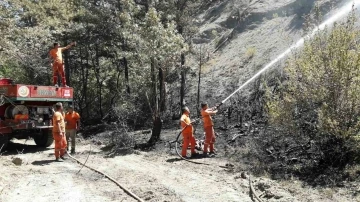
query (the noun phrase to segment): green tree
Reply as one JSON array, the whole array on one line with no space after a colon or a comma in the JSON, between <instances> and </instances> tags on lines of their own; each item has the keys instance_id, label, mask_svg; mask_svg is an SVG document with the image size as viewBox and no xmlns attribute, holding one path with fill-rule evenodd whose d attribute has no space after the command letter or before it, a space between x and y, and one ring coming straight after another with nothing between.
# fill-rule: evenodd
<instances>
[{"instance_id":1,"label":"green tree","mask_svg":"<svg viewBox=\"0 0 360 202\"><path fill-rule=\"evenodd\" d=\"M72 6L72 0L57 1L45 0L37 1L5 0L0 3L1 18L3 23L0 25L1 43L2 52L0 52L0 61L3 65L16 70L19 74L16 76L9 74L4 76L11 76L19 82L34 84L34 78L38 81L44 82L49 81L50 65L47 54L51 45L55 40L55 36L67 29L71 23L69 22L75 12Z\"/></svg>"},{"instance_id":2,"label":"green tree","mask_svg":"<svg viewBox=\"0 0 360 202\"><path fill-rule=\"evenodd\" d=\"M143 124L149 117L154 116L154 134L149 142L154 143L160 138L162 111L165 107L165 80L167 72L176 70L175 66L180 60L180 55L187 52L188 48L183 35L179 34L178 29L180 20L184 27L192 21L190 15L177 15L172 5L179 5L184 13L188 12L187 7L180 6L192 1L143 1L121 0L66 0L62 1L42 0L38 1L34 0L25 1L21 0L6 0L0 3L0 32L3 36L0 40L0 74L7 77L11 77L20 82L29 84L46 85L51 85L51 69L48 53L54 41L64 45L72 41L77 41L77 46L64 53L68 81L75 90L75 102L84 120L96 120L96 124L105 118L110 121L114 121L111 114L121 111L124 105L126 109L135 108L144 112L140 115L132 116L128 119L140 119ZM149 92L151 99L151 110L146 101L145 92ZM122 119L133 123L141 121Z\"/></svg>"},{"instance_id":3,"label":"green tree","mask_svg":"<svg viewBox=\"0 0 360 202\"><path fill-rule=\"evenodd\" d=\"M161 126L161 112L159 108L158 87L158 81L156 78L156 69L158 69L160 75L162 75L163 70L162 66L167 66L174 65L174 62L176 62L176 57L183 51L187 51L187 46L184 42L183 37L179 34L177 32L175 24L172 22L166 24L166 26L160 22L160 18L161 19L154 7L150 7L145 17L144 22L141 27L142 27L141 34L143 41L141 48L143 55L141 57L149 61L150 67L151 93L152 100L151 101L152 105L153 117L153 132L149 142L151 144L155 143L160 138ZM160 87L165 79L160 77Z\"/></svg>"},{"instance_id":4,"label":"green tree","mask_svg":"<svg viewBox=\"0 0 360 202\"><path fill-rule=\"evenodd\" d=\"M196 32L197 31L196 27L193 23L192 19L194 15L195 15L201 1L197 0L171 0L169 1L161 1L156 5L159 10L163 13L163 17L162 21L166 22L172 20L176 23L176 28L178 33L182 35L184 39L190 43L191 39ZM180 61L180 77L181 75L180 84L180 113L185 104L185 100L186 76L187 69L186 64L186 56L188 53L188 51L182 51L179 59Z\"/></svg>"}]
</instances>

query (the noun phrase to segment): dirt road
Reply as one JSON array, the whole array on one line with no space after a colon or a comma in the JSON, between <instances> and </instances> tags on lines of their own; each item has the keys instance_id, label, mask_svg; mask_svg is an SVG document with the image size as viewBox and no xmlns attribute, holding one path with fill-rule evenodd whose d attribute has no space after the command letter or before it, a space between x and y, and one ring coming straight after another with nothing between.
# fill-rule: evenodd
<instances>
[{"instance_id":1,"label":"dirt road","mask_svg":"<svg viewBox=\"0 0 360 202\"><path fill-rule=\"evenodd\" d=\"M213 164L213 166L191 164L178 158L174 153L163 147L149 152L142 152L136 151L130 154L107 155L110 153L103 151L105 145L96 146L97 140L83 140L78 145L75 157L84 163L89 153L91 153L86 164L109 175L145 201L179 201L200 202L211 201L231 202L235 201L248 202L252 201L249 195L249 184L248 179L243 179L239 172L219 167L229 163L224 157L208 158L195 160ZM54 162L53 147L45 149L40 149L30 140L24 145L24 141L19 141L12 143L7 151L1 153L0 160L0 202L46 202L50 201L59 202L104 202L135 201L117 186L102 176L78 164L69 158L63 162ZM348 191L358 189L358 183L354 182L346 187L333 189L327 188L317 188L306 186L300 181L295 179L287 181L276 181L263 177L253 178L255 189L264 201L278 201L282 202L297 201L360 201L360 194L355 194L360 192ZM24 158L25 164L17 166L12 163L12 158L18 156ZM229 162L239 168L242 162ZM168 135L173 135L173 130Z\"/></svg>"},{"instance_id":2,"label":"dirt road","mask_svg":"<svg viewBox=\"0 0 360 202\"><path fill-rule=\"evenodd\" d=\"M105 158L99 147L92 146L92 151L87 164L100 170L115 178L126 187L143 199L149 201L250 201L248 184L247 180L236 177L222 168L218 167L192 165L173 156L151 152L137 152L133 154L111 158ZM0 190L1 195L0 200L4 202L65 201L83 202L88 201L135 201L114 184L102 176L84 168L77 174L81 166L68 158L63 162L55 162L52 148L44 150L38 150L32 141L28 141L26 147L19 144L14 145L15 149L2 155L0 161L1 165ZM17 167L10 161L17 153L16 149L20 151L24 149L23 157L27 163ZM87 143L78 146L79 153L75 157L84 161L89 153L89 144ZM210 159L204 159L219 165L223 165L227 162Z\"/></svg>"}]
</instances>

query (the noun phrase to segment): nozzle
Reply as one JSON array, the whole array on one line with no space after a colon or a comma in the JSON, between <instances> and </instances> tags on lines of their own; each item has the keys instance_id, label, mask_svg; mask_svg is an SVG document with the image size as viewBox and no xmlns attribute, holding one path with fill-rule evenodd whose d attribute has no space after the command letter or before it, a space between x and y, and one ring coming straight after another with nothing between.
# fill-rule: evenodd
<instances>
[{"instance_id":1,"label":"nozzle","mask_svg":"<svg viewBox=\"0 0 360 202\"><path fill-rule=\"evenodd\" d=\"M218 109L223 103L222 102L217 104L216 103L215 109Z\"/></svg>"}]
</instances>

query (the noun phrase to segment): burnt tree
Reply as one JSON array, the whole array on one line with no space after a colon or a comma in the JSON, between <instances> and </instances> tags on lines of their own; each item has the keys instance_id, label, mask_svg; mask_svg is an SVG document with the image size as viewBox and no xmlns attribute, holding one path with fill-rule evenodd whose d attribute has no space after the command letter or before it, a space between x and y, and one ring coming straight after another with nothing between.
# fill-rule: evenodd
<instances>
[{"instance_id":1,"label":"burnt tree","mask_svg":"<svg viewBox=\"0 0 360 202\"><path fill-rule=\"evenodd\" d=\"M184 64L185 64L185 55L183 52L181 55L181 79L180 96L180 112L181 114L181 110L185 105L185 93L186 77L186 72Z\"/></svg>"},{"instance_id":2,"label":"burnt tree","mask_svg":"<svg viewBox=\"0 0 360 202\"><path fill-rule=\"evenodd\" d=\"M151 58L151 78L152 98L152 102L154 107L152 116L153 118L153 122L152 133L148 143L149 146L155 145L155 144L160 138L161 131L162 125L161 115L160 113L158 100L157 95L157 85L155 69L157 65L155 58Z\"/></svg>"},{"instance_id":3,"label":"burnt tree","mask_svg":"<svg viewBox=\"0 0 360 202\"><path fill-rule=\"evenodd\" d=\"M163 68L159 68L159 83L160 99L160 111L163 112L166 110L166 94L165 81L164 77L165 79L164 73L165 75Z\"/></svg>"}]
</instances>

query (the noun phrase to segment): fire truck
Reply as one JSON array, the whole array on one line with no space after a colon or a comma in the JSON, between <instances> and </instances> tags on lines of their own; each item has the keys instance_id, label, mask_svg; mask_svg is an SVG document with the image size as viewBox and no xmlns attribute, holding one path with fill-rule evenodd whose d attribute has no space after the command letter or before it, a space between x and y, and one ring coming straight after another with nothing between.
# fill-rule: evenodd
<instances>
[{"instance_id":1,"label":"fire truck","mask_svg":"<svg viewBox=\"0 0 360 202\"><path fill-rule=\"evenodd\" d=\"M66 105L73 102L73 88L69 87L42 86L38 85L33 85L15 84L12 79L0 78L0 151L3 151L7 147L8 143L12 138L21 139L25 139L32 137L37 145L41 147L49 147L53 142L52 131L53 125L52 123L53 107L55 103L60 102Z\"/></svg>"}]
</instances>

